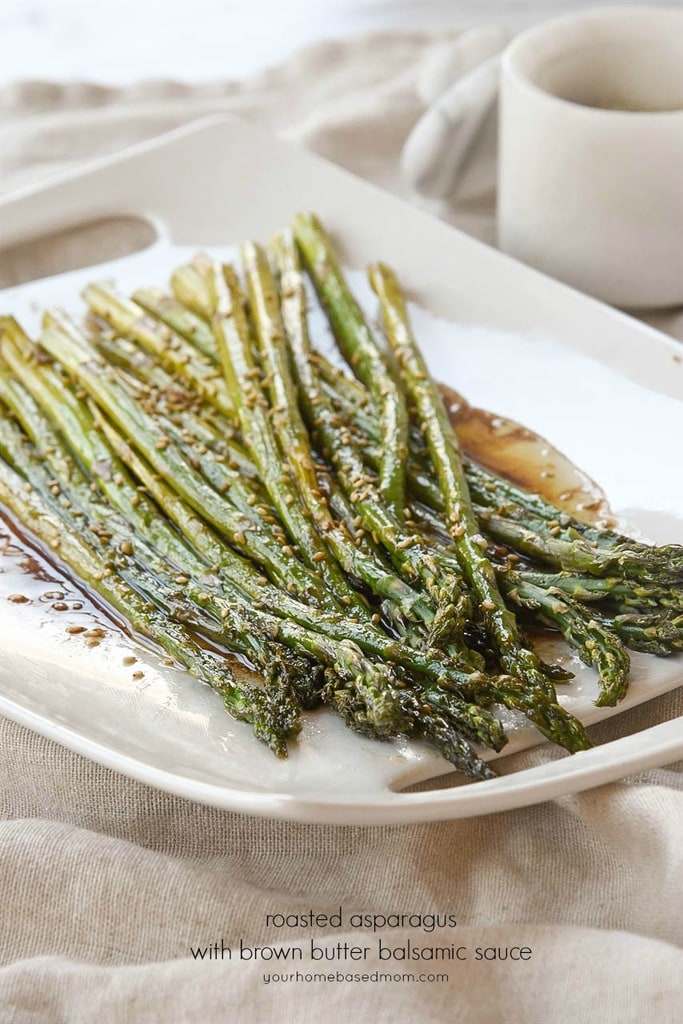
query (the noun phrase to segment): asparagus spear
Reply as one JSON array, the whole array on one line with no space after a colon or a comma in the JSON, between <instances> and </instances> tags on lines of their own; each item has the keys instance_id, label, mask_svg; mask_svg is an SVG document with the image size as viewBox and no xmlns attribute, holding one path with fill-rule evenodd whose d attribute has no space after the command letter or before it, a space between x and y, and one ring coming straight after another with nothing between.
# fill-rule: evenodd
<instances>
[{"instance_id":1,"label":"asparagus spear","mask_svg":"<svg viewBox=\"0 0 683 1024\"><path fill-rule=\"evenodd\" d=\"M201 318L210 321L212 314L212 300L207 278L208 261L202 260L194 261L190 264L176 268L171 277L171 285L175 298L190 311Z\"/></svg>"},{"instance_id":2,"label":"asparagus spear","mask_svg":"<svg viewBox=\"0 0 683 1024\"><path fill-rule=\"evenodd\" d=\"M279 450L272 428L267 403L261 393L261 376L252 356L249 329L243 306L243 299L233 270L218 265L212 268L210 281L215 309L214 329L231 398L239 416L242 433L262 481L290 538L298 547L304 561L319 573L333 593L361 619L368 619L372 616L363 599L349 584L303 509L293 478L292 466Z\"/></svg>"},{"instance_id":3,"label":"asparagus spear","mask_svg":"<svg viewBox=\"0 0 683 1024\"><path fill-rule=\"evenodd\" d=\"M365 649L401 663L436 677L447 678L457 686L468 683L466 673L453 672L443 660L431 661L405 645L398 645L376 630L357 624L348 618L339 621L339 625L332 626L332 620L327 616L325 628L341 629L346 635L351 630L356 641ZM130 447L113 429L110 425L104 422L101 427L112 444L122 458L144 482L147 490L155 497L170 516L176 521L183 532L194 539L205 538L206 528L199 532L197 528L184 526L178 512L183 503L164 487L149 466L145 471L142 461L133 454ZM289 595L281 595L279 602L275 590L272 596L264 591L260 594L269 604L280 604L280 610L302 623L310 621L310 609L305 610L306 620L302 619L301 606L289 599ZM219 484L223 470L222 464L216 464L213 474L208 468L212 454L206 450L203 456L196 454L192 461L206 471L207 478ZM257 576L252 585L255 598L259 589L263 590L267 581ZM214 549L208 557L212 564L225 565ZM235 451L231 441L230 452ZM169 504L171 494L175 500ZM165 426L169 433L172 428ZM317 623L320 629L322 620Z\"/></svg>"},{"instance_id":4,"label":"asparagus spear","mask_svg":"<svg viewBox=\"0 0 683 1024\"><path fill-rule=\"evenodd\" d=\"M582 540L569 541L536 531L517 521L485 508L478 507L477 512L482 528L499 542L535 560L566 571L574 571L601 576L616 574L647 584L663 584L670 581L675 582L675 573L663 574L654 567L654 561L644 562L638 553L616 547L610 548L591 547Z\"/></svg>"},{"instance_id":5,"label":"asparagus spear","mask_svg":"<svg viewBox=\"0 0 683 1024\"><path fill-rule=\"evenodd\" d=\"M527 514L524 518L508 505L491 507L487 497L483 503L478 472L470 472L471 464L463 463L473 508L482 532L512 550L517 551L534 560L564 571L601 575L619 574L643 585L670 583L672 588L678 588L676 562L670 558L669 548L643 548L652 554L645 559L638 550L622 547L600 547L588 542L581 536L569 530L566 536L554 536L551 528ZM413 494L438 514L444 515L444 500L438 486L430 475L415 460L409 459L407 467L409 484ZM364 446L364 454L369 464L375 466L380 462L377 450L371 443ZM663 564L667 567L663 573L658 567ZM367 417L363 426L369 426ZM440 526L438 518L434 524Z\"/></svg>"},{"instance_id":6,"label":"asparagus spear","mask_svg":"<svg viewBox=\"0 0 683 1024\"><path fill-rule=\"evenodd\" d=\"M139 400L187 456L192 463L220 494L224 494L239 508L257 509L276 535L284 536L276 511L269 503L268 495L260 484L257 470L249 455L236 438L233 422L203 405L198 405L189 394L176 386L172 377L143 352L129 350L122 339L112 340L101 334L95 341L98 350L112 363L123 370L119 380L132 396ZM240 485L245 477L253 491L247 493Z\"/></svg>"},{"instance_id":7,"label":"asparagus spear","mask_svg":"<svg viewBox=\"0 0 683 1024\"><path fill-rule=\"evenodd\" d=\"M598 670L600 684L600 693L595 703L599 706L614 706L626 694L630 664L629 656L618 636L577 603L555 588L545 589L535 585L519 573L508 571L499 574L498 579L502 592L517 605L536 614L542 623L559 629L565 639L577 652L582 661Z\"/></svg>"},{"instance_id":8,"label":"asparagus spear","mask_svg":"<svg viewBox=\"0 0 683 1024\"><path fill-rule=\"evenodd\" d=\"M662 586L646 581L636 580L623 576L594 576L564 571L550 573L535 567L521 566L518 571L518 575L533 586L589 605L602 601L607 606L600 611L600 618L636 615L641 612L647 615L649 626L654 627L658 616L662 618L661 643L666 644L666 637L672 639L671 624L683 610L683 591L674 584L665 581ZM422 529L428 524L433 542L446 553L440 557L449 565L450 549L445 547L444 526L427 511L418 508L417 513L425 520L421 524ZM498 559L505 554L510 563L519 563L520 559L515 555L511 555L508 549L500 549L491 544L491 549ZM475 512L485 521L485 513L475 506ZM615 632L621 636L620 629L615 627ZM644 649L631 643L634 649ZM509 569L509 564L502 571ZM496 565L496 572L501 571Z\"/></svg>"},{"instance_id":9,"label":"asparagus spear","mask_svg":"<svg viewBox=\"0 0 683 1024\"><path fill-rule=\"evenodd\" d=\"M483 506L503 510L506 516L532 524L538 533L548 532L551 537L570 543L581 540L594 550L598 548L613 555L615 561L626 573L639 577L645 574L653 578L657 576L674 580L681 578L683 567L683 546L670 544L659 546L646 545L616 532L584 523L548 502L539 494L526 491L509 481L470 463L468 467L468 478L475 500Z\"/></svg>"},{"instance_id":10,"label":"asparagus spear","mask_svg":"<svg viewBox=\"0 0 683 1024\"><path fill-rule=\"evenodd\" d=\"M459 453L458 443L437 387L432 380L409 327L407 313L396 278L388 268L377 264L370 271L371 282L380 299L390 345L399 364L405 385L415 405L419 421L423 427L440 486L447 514L448 526L460 564L475 594L488 632L506 671L518 677L533 692L543 693L552 703L556 702L553 684L543 672L538 657L522 645L514 615L508 610L498 587L494 570L486 554L486 542L482 537L472 507ZM566 727L578 749L590 747L590 743L579 722L568 715Z\"/></svg>"},{"instance_id":11,"label":"asparagus spear","mask_svg":"<svg viewBox=\"0 0 683 1024\"><path fill-rule=\"evenodd\" d=\"M683 650L683 614L667 611L663 613L621 613L611 616L597 614L605 625L616 633L626 645L635 650L663 657L669 656Z\"/></svg>"},{"instance_id":12,"label":"asparagus spear","mask_svg":"<svg viewBox=\"0 0 683 1024\"><path fill-rule=\"evenodd\" d=\"M28 367L10 338L5 337L0 344L0 351L24 385L60 426L83 464L87 466L112 502L118 506L125 502L121 510L124 514L137 520L139 529L144 525L154 542L160 544L177 559L182 557L182 549L174 532L169 530L150 505L130 482L123 467L117 463L111 450L98 435L97 422L82 400L78 400L49 365ZM214 545L208 547L209 563L230 570L233 581L253 595L268 582L247 559L241 558L217 538ZM186 503L185 536L192 538L209 536L205 525L193 515L191 503ZM99 425L103 430L111 432L111 427L102 421ZM129 463L133 457L131 448L126 445ZM155 474L150 460L150 474L156 480L160 479ZM251 549L245 542L243 546L251 554ZM143 450L143 454L152 454L152 450Z\"/></svg>"},{"instance_id":13,"label":"asparagus spear","mask_svg":"<svg viewBox=\"0 0 683 1024\"><path fill-rule=\"evenodd\" d=\"M177 335L187 340L215 363L219 363L219 358L216 343L210 326L204 318L194 313L174 297L165 294L159 289L147 287L139 289L133 294L133 301L143 308L147 314L162 322Z\"/></svg>"},{"instance_id":14,"label":"asparagus spear","mask_svg":"<svg viewBox=\"0 0 683 1024\"><path fill-rule=\"evenodd\" d=\"M326 456L334 467L341 485L349 496L359 517L354 526L367 531L381 543L392 557L397 567L409 578L418 578L440 607L436 622L432 621L432 641L446 643L452 636L461 636L465 623L471 614L471 603L459 580L451 574L443 575L434 556L420 542L416 535L407 533L411 520L401 523L382 502L381 496L373 478L368 472L361 453L350 434L341 423L318 380L307 326L305 289L294 242L290 235L282 234L273 244L272 249L279 271L283 325L289 346L298 386L298 393L304 413Z\"/></svg>"},{"instance_id":15,"label":"asparagus spear","mask_svg":"<svg viewBox=\"0 0 683 1024\"><path fill-rule=\"evenodd\" d=\"M291 373L284 340L285 330L280 313L276 287L263 248L253 243L248 243L241 249L253 322L270 395L273 431L279 444L281 455L295 480L301 497L317 528L346 574L366 584L372 593L388 599L391 606L397 606L401 618L419 619L430 624L434 619L433 613L422 597L392 572L380 556L375 546L366 537L353 536L331 515L327 497L336 487L327 473L321 474L316 466L308 434L299 410L297 392ZM354 514L346 505L346 498L338 492L336 501L343 505L346 521L353 520Z\"/></svg>"},{"instance_id":16,"label":"asparagus spear","mask_svg":"<svg viewBox=\"0 0 683 1024\"><path fill-rule=\"evenodd\" d=\"M293 230L305 264L328 316L338 344L354 372L369 390L375 402L381 432L378 486L392 514L399 522L403 520L405 505L405 465L408 453L408 415L405 401L376 345L360 308L347 286L329 240L315 215L298 214L294 219Z\"/></svg>"},{"instance_id":17,"label":"asparagus spear","mask_svg":"<svg viewBox=\"0 0 683 1024\"><path fill-rule=\"evenodd\" d=\"M203 356L182 337L165 326L161 327L152 319L140 305L119 295L105 284L91 284L84 289L83 295L92 313L101 318L123 335L130 338L158 357L162 364L169 367L217 408L228 415L232 415L233 409L224 381L213 361Z\"/></svg>"},{"instance_id":18,"label":"asparagus spear","mask_svg":"<svg viewBox=\"0 0 683 1024\"><path fill-rule=\"evenodd\" d=\"M438 670L438 666L434 667L433 665L426 665L426 667L423 659L423 666L427 668L432 672L435 667L437 672ZM472 677L472 679L468 680L471 684L472 681L476 682L476 677ZM390 651L386 651L382 652L385 654L390 653Z\"/></svg>"},{"instance_id":19,"label":"asparagus spear","mask_svg":"<svg viewBox=\"0 0 683 1024\"><path fill-rule=\"evenodd\" d=\"M140 382L163 391L168 397L169 403L179 407L192 405L200 400L198 393L189 387L187 381L181 381L162 367L156 359L134 342L117 334L107 327L92 331L89 340L96 349L112 367L123 370L128 376ZM63 311L56 309L50 309L43 314L43 328L55 327L68 335L79 344L83 344L83 333ZM224 419L226 423L232 422Z\"/></svg>"},{"instance_id":20,"label":"asparagus spear","mask_svg":"<svg viewBox=\"0 0 683 1024\"><path fill-rule=\"evenodd\" d=\"M334 641L318 633L303 629L296 623L253 608L247 611L239 606L200 589L190 580L185 590L195 602L234 626L235 619L249 623L252 631L281 640L289 646L306 651L331 669L323 694L324 700L337 708L352 728L379 739L391 739L418 728L456 768L475 778L482 779L495 777L495 773L474 751L467 737L500 751L507 740L499 723L483 709L435 687L410 689L394 675L389 665L370 661L351 640ZM189 610L189 622L195 621L196 612ZM222 632L219 627L213 635L221 640ZM211 626L204 623L204 630L211 635Z\"/></svg>"},{"instance_id":21,"label":"asparagus spear","mask_svg":"<svg viewBox=\"0 0 683 1024\"><path fill-rule=\"evenodd\" d=\"M310 649L333 662L335 671L334 682L329 684L326 692L331 703L339 704L350 724L364 731L380 736L394 736L398 726L405 732L419 721L419 727L457 767L478 778L491 778L494 774L474 752L465 739L466 735L498 750L506 740L499 723L482 710L432 686L423 691L410 692L400 687L395 690L393 712L389 696L378 682L377 668L370 668L371 676L368 684L368 667L351 644L345 642L335 648L330 642L306 635L299 632L304 638L304 645L314 644ZM279 635L281 627L268 616L258 616L231 602L214 600L191 580L184 580L185 592L182 599L167 582L168 568L145 543L137 539L136 556L142 551L145 565L154 575L142 579L128 567L118 570L143 592L149 593L151 587L156 601L163 603L166 613L203 630L208 635L225 641L225 624L228 619L233 640L237 628L247 639L247 644L238 644L238 649L247 648L246 653L251 654L250 644L267 629L272 636ZM90 524L96 537L119 541L121 548L127 543L128 531L119 529L105 509L106 534ZM70 480L66 483L75 489L75 498L80 498L83 506L99 507L88 490ZM196 610L186 608L188 596L213 614L213 620L197 619ZM282 668L282 659L278 658L270 668L271 680ZM287 720L290 735L293 728L291 712ZM48 480L44 466L36 471ZM288 630L288 642L298 635ZM284 713L280 694L280 722ZM66 460L60 459L56 465L63 466ZM285 661L285 671L292 669Z\"/></svg>"},{"instance_id":22,"label":"asparagus spear","mask_svg":"<svg viewBox=\"0 0 683 1024\"><path fill-rule=\"evenodd\" d=\"M618 576L604 576L598 577L566 572L550 573L527 569L521 571L524 578L545 589L553 588L583 603L603 602L608 601L611 608L615 608L621 613L627 614L639 611L650 612L658 608L675 611L683 611L683 593L678 589L667 585L645 584Z\"/></svg>"},{"instance_id":23,"label":"asparagus spear","mask_svg":"<svg viewBox=\"0 0 683 1024\"><path fill-rule=\"evenodd\" d=\"M538 676L543 682L546 688L545 695L545 700L552 708L548 718L543 723L543 727L547 730L546 735L552 735L557 741L562 742L570 749L580 749L589 744L581 725L564 712L556 703L556 699L551 682L543 676L541 662L530 652L523 652L528 655L528 660L533 659ZM537 714L536 720L541 722L542 716ZM536 696L540 703L540 693Z\"/></svg>"},{"instance_id":24,"label":"asparagus spear","mask_svg":"<svg viewBox=\"0 0 683 1024\"><path fill-rule=\"evenodd\" d=\"M227 536L231 544L263 566L272 578L283 580L303 597L322 607L339 607L333 597L322 585L320 580L297 560L291 550L262 526L257 514L239 511L213 490L139 404L131 398L123 387L94 353L55 327L48 327L41 336L40 345L63 365L100 407L119 427L150 462L157 472L165 476L190 505L219 531ZM6 339L0 343L0 352L4 353L11 333L21 333L14 324L5 330Z\"/></svg>"}]
</instances>

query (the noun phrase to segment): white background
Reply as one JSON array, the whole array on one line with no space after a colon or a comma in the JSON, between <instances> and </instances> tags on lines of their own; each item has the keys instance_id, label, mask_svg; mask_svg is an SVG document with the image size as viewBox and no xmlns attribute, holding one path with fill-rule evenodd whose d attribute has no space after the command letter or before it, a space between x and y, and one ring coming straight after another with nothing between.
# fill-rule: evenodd
<instances>
[{"instance_id":1,"label":"white background","mask_svg":"<svg viewBox=\"0 0 683 1024\"><path fill-rule=\"evenodd\" d=\"M609 0L391 0L0 0L0 39L2 43L0 85L18 79L89 79L118 83L144 78L173 78L189 81L240 77L281 60L296 49L318 39L369 30L412 28L435 29L441 26L464 26L492 21L504 23L514 30L557 13L592 6L608 6ZM667 6L679 6L677 0L664 1Z\"/></svg>"}]
</instances>

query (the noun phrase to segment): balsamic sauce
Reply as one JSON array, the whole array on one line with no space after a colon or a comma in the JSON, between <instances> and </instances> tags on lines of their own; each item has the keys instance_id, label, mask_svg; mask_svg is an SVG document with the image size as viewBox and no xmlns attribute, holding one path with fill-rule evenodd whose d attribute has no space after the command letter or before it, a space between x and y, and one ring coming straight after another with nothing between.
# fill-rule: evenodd
<instances>
[{"instance_id":1,"label":"balsamic sauce","mask_svg":"<svg viewBox=\"0 0 683 1024\"><path fill-rule=\"evenodd\" d=\"M590 524L608 526L615 522L604 493L597 483L546 440L531 430L509 419L472 406L456 391L445 385L440 386L454 428L464 451L476 462L527 490L537 493L563 510Z\"/></svg>"}]
</instances>

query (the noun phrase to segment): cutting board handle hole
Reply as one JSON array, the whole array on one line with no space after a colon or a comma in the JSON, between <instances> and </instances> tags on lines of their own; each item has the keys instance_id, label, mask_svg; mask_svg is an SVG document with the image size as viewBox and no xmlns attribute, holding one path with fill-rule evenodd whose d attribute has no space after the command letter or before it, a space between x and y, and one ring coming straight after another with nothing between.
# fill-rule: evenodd
<instances>
[{"instance_id":1,"label":"cutting board handle hole","mask_svg":"<svg viewBox=\"0 0 683 1024\"><path fill-rule=\"evenodd\" d=\"M126 257L147 249L157 241L158 233L153 223L141 217L125 215L101 218L66 227L56 232L34 238L0 250L0 288L10 287Z\"/></svg>"}]
</instances>

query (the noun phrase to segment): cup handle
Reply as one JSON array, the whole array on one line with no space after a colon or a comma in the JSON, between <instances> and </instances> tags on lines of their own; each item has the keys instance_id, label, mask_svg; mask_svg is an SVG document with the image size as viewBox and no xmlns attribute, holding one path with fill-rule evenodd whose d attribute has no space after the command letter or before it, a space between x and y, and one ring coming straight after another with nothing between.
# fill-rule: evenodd
<instances>
[{"instance_id":1,"label":"cup handle","mask_svg":"<svg viewBox=\"0 0 683 1024\"><path fill-rule=\"evenodd\" d=\"M502 26L493 24L468 29L458 35L456 39L441 45L431 52L419 72L416 84L416 92L426 107L430 107L438 101L454 82L464 77L488 59L503 51L510 40L510 32Z\"/></svg>"},{"instance_id":2,"label":"cup handle","mask_svg":"<svg viewBox=\"0 0 683 1024\"><path fill-rule=\"evenodd\" d=\"M469 151L498 95L501 56L497 53L454 84L419 120L405 142L401 157L402 174L407 185L423 196L442 200L453 194Z\"/></svg>"}]
</instances>

